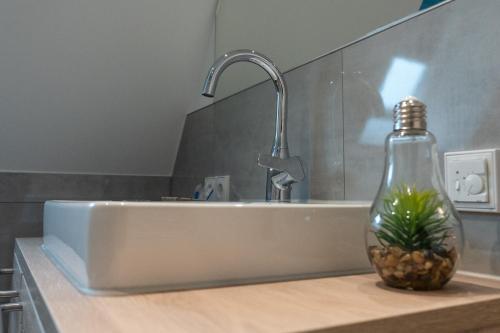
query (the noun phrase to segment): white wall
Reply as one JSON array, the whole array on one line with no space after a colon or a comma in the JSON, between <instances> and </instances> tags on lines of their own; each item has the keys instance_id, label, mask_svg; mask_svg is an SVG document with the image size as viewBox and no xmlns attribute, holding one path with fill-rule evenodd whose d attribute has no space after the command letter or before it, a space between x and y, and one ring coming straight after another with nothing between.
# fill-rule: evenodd
<instances>
[{"instance_id":1,"label":"white wall","mask_svg":"<svg viewBox=\"0 0 500 333\"><path fill-rule=\"evenodd\" d=\"M251 0L219 0L219 10L217 14L216 54L220 55L229 50L244 48L254 49L267 55L284 71L304 63L354 40L377 28L417 11L423 0ZM222 98L265 79L267 76L250 64L239 63L228 69L220 81L217 98Z\"/></svg>"},{"instance_id":2,"label":"white wall","mask_svg":"<svg viewBox=\"0 0 500 333\"><path fill-rule=\"evenodd\" d=\"M0 171L62 172L116 174L171 175L185 114L205 103L198 94L206 71L213 58L215 0L2 0L0 4Z\"/></svg>"}]
</instances>

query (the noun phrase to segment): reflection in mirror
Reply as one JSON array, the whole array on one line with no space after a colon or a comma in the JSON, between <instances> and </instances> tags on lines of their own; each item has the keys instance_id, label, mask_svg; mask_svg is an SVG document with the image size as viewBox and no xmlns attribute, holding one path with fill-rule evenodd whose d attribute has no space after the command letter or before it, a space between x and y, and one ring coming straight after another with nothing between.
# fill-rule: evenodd
<instances>
[{"instance_id":1,"label":"reflection in mirror","mask_svg":"<svg viewBox=\"0 0 500 333\"><path fill-rule=\"evenodd\" d=\"M387 132L381 129L390 129L392 126L392 111L395 104L404 96L415 95L416 91L426 69L426 65L420 62L406 58L399 57L395 57L390 64L386 72L384 80L379 91L379 95L382 100L384 107L384 115L371 116L366 122L360 136L359 143L363 145L374 146L382 146Z\"/></svg>"},{"instance_id":2,"label":"reflection in mirror","mask_svg":"<svg viewBox=\"0 0 500 333\"><path fill-rule=\"evenodd\" d=\"M385 80L381 87L380 92L385 108L386 113L390 115L395 104L404 96L415 94L415 90L420 82L423 74L426 68L424 64L413 60L397 57L393 59L385 77Z\"/></svg>"},{"instance_id":3,"label":"reflection in mirror","mask_svg":"<svg viewBox=\"0 0 500 333\"><path fill-rule=\"evenodd\" d=\"M369 145L381 146L385 139L386 133L392 126L392 111L396 103L404 96L415 95L416 91L425 71L427 66L420 62L411 59L399 57L395 57L386 72L384 81L380 87L379 94L384 106L384 115L371 117L367 120L360 136L359 143L363 145Z\"/></svg>"},{"instance_id":4,"label":"reflection in mirror","mask_svg":"<svg viewBox=\"0 0 500 333\"><path fill-rule=\"evenodd\" d=\"M360 38L374 30L436 4L443 0L318 0L311 1L294 0L219 0L216 21L216 57L229 50L247 48L253 49L263 53L272 58L283 72L310 61L322 55ZM255 71L252 66L242 64L232 68L225 74L225 78L220 84L217 99L223 98L266 79L265 73Z\"/></svg>"}]
</instances>

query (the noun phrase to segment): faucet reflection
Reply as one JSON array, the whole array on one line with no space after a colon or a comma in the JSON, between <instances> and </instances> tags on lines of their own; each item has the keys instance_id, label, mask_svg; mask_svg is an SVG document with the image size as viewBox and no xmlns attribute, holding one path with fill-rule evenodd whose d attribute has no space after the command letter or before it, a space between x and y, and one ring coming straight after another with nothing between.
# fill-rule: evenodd
<instances>
[{"instance_id":1,"label":"faucet reflection","mask_svg":"<svg viewBox=\"0 0 500 333\"><path fill-rule=\"evenodd\" d=\"M258 165L267 169L266 196L266 201L273 201L288 202L291 198L291 194L292 184L303 180L305 176L302 163L299 157L294 157L290 158L287 137L287 87L283 76L269 58L252 50L236 50L227 53L217 59L210 69L204 84L202 95L209 97L214 97L218 80L223 71L232 64L238 62L250 62L259 66L265 70L271 78L276 89L276 114L275 133L272 147L270 155L266 154L259 154Z\"/></svg>"}]
</instances>

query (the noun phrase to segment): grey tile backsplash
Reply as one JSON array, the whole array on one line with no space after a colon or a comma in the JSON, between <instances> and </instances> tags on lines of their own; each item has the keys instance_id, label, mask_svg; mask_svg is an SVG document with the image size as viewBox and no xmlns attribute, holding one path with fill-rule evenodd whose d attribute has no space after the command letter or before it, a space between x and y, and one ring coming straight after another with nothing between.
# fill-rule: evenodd
<instances>
[{"instance_id":1,"label":"grey tile backsplash","mask_svg":"<svg viewBox=\"0 0 500 333\"><path fill-rule=\"evenodd\" d=\"M26 173L0 173L0 203L10 203L29 202L38 203L53 199L68 200L160 200L161 196L169 195L170 183L170 177L154 176L128 176L106 175L66 174Z\"/></svg>"},{"instance_id":2,"label":"grey tile backsplash","mask_svg":"<svg viewBox=\"0 0 500 333\"><path fill-rule=\"evenodd\" d=\"M293 193L294 199L338 200L371 200L377 191L383 168L383 145L385 136L391 129L391 111L393 104L406 95L416 95L428 105L429 128L437 137L441 155L446 151L500 147L500 43L495 43L500 27L500 1L494 0L469 1L456 0L375 34L305 65L285 73L290 92L289 127L289 138L292 155L301 155L307 170L307 181L295 186ZM267 81L188 115L172 181L172 195L190 196L194 186L206 176L230 174L233 200L264 200L265 171L256 165L257 153L269 151L272 142L274 121L274 94L271 83ZM477 272L500 274L500 215L486 214L463 214L466 242L463 268Z\"/></svg>"}]
</instances>

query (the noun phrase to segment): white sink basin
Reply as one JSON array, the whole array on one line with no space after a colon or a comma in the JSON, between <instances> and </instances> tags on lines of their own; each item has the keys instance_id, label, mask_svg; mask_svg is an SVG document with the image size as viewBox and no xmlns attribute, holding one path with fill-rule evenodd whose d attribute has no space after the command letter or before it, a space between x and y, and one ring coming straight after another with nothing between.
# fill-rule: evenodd
<instances>
[{"instance_id":1,"label":"white sink basin","mask_svg":"<svg viewBox=\"0 0 500 333\"><path fill-rule=\"evenodd\" d=\"M370 271L364 247L364 226L368 218L369 202L331 202L308 204L255 203L201 203L48 201L44 210L44 248L47 254L81 291L87 293L117 293L183 289L348 274Z\"/></svg>"}]
</instances>

